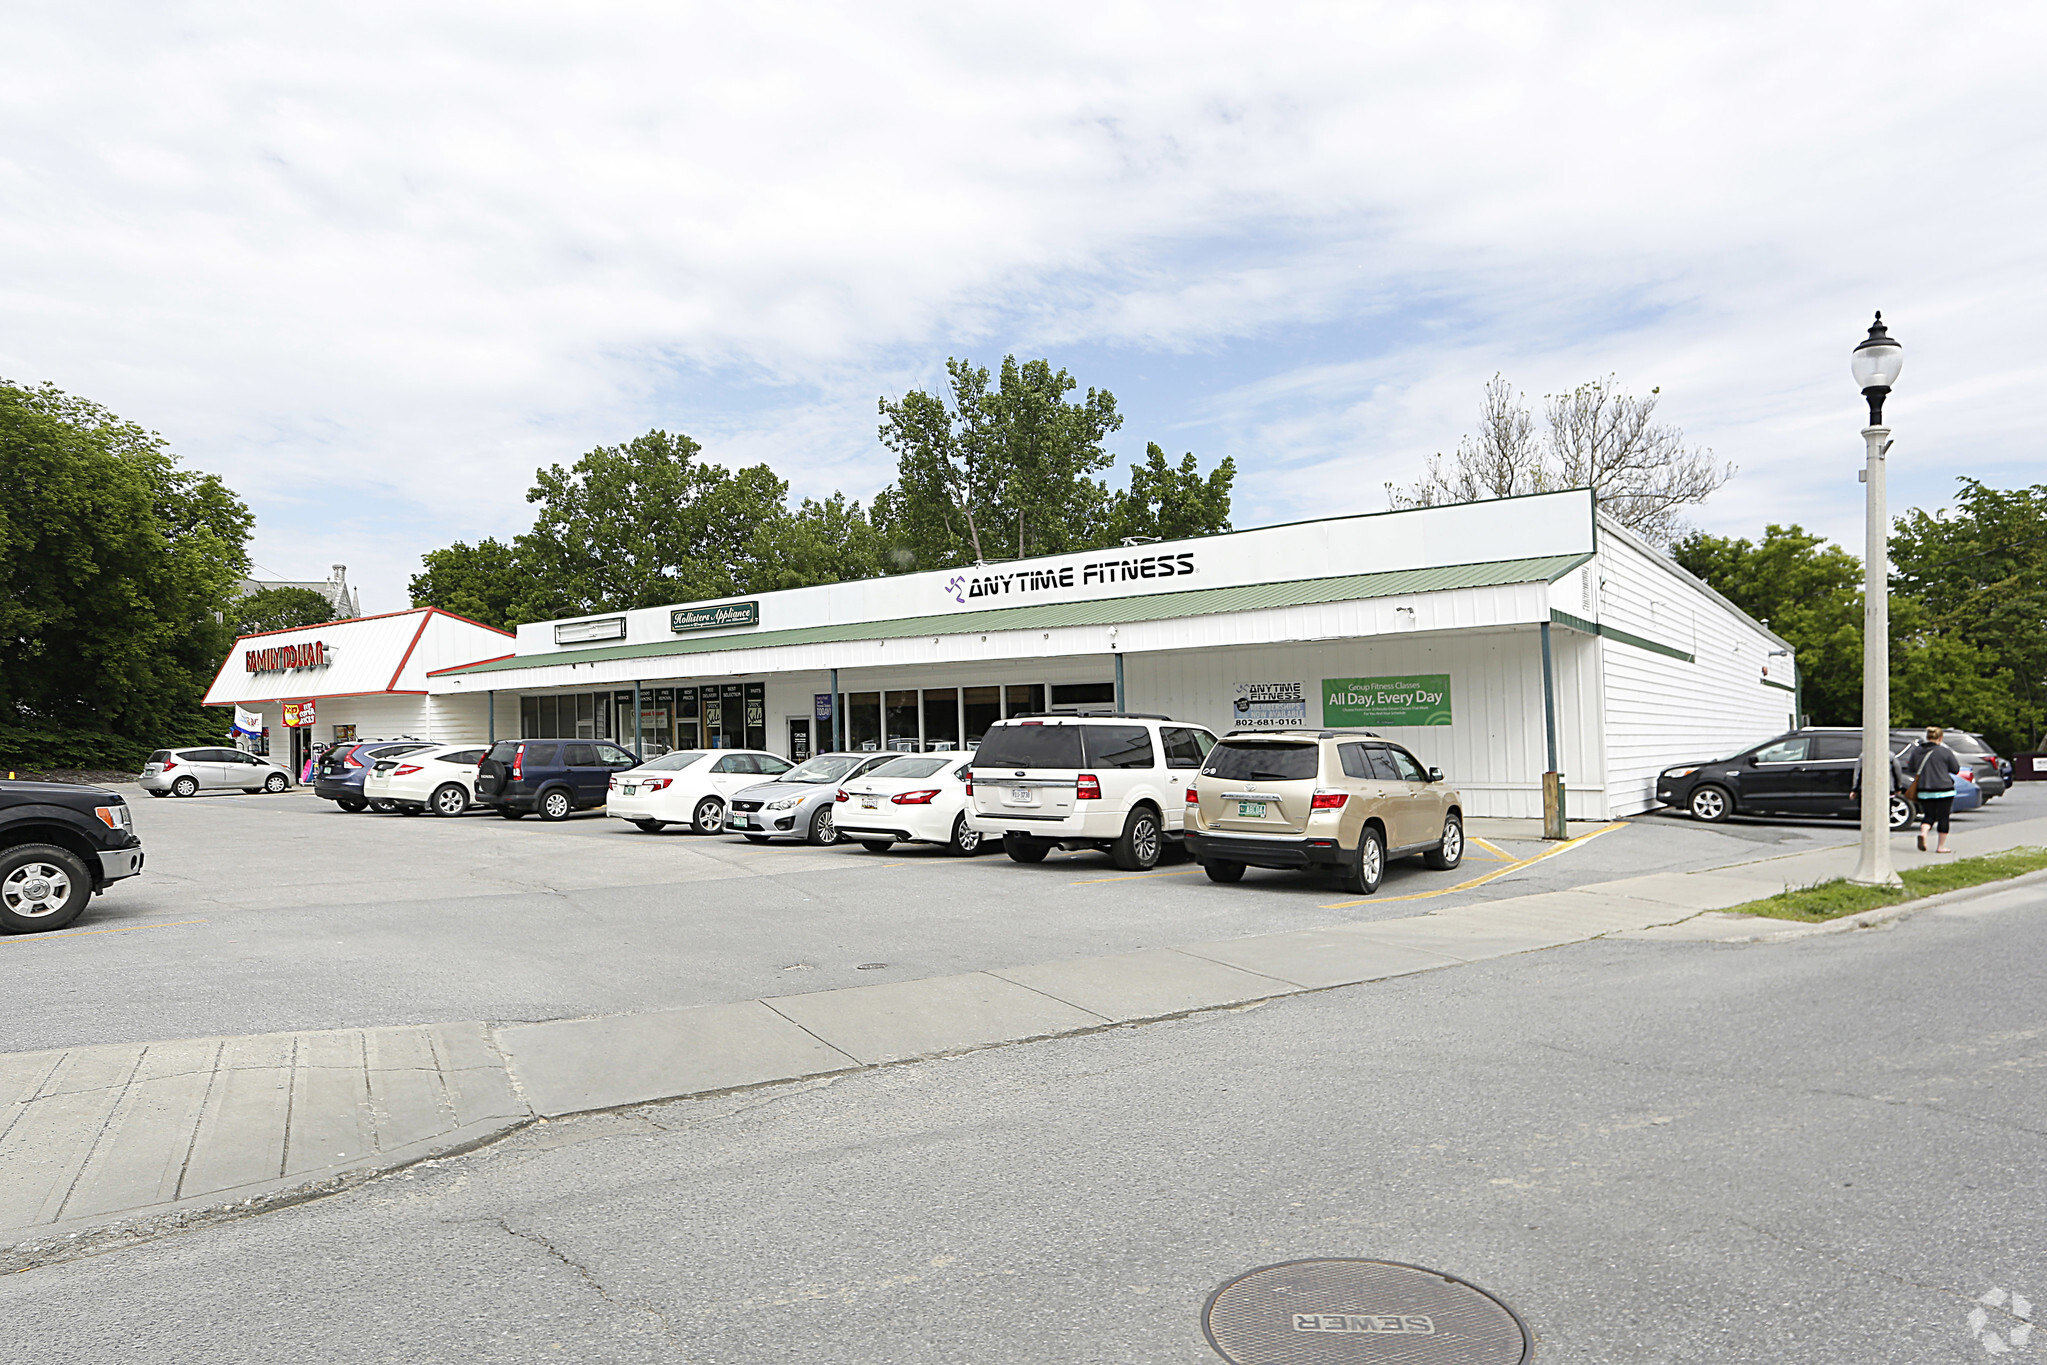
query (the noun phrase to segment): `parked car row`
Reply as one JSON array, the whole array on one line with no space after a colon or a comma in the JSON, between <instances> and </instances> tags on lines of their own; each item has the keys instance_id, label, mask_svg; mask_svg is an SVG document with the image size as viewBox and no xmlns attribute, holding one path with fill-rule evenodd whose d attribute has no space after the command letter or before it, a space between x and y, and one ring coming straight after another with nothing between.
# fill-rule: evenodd
<instances>
[{"instance_id":1,"label":"parked car row","mask_svg":"<svg viewBox=\"0 0 2047 1365\"><path fill-rule=\"evenodd\" d=\"M1862 731L1842 727L1805 727L1775 737L1725 758L1666 768L1657 779L1656 796L1664 805L1683 809L1705 823L1719 823L1738 815L1785 815L1859 819ZM1998 758L1977 735L1948 730L1944 739L1962 761L1954 810L1970 811L2006 789L2006 779ZM1890 731L1889 824L1894 831L1907 828L1917 819L1914 804L1906 795L1913 775L1907 761L1913 746L1923 740L1923 731Z\"/></svg>"},{"instance_id":2,"label":"parked car row","mask_svg":"<svg viewBox=\"0 0 2047 1365\"><path fill-rule=\"evenodd\" d=\"M759 844L781 839L821 846L853 841L876 853L900 843L928 843L968 857L997 845L1017 863L1041 863L1054 849L1104 851L1125 871L1145 871L1176 852L1193 856L1216 882L1237 882L1247 867L1333 870L1359 895L1377 890L1390 859L1416 854L1441 871L1459 866L1464 846L1461 796L1403 747L1366 731L1306 730L1230 734L1220 740L1208 729L1159 715L1086 713L1009 718L990 727L975 750L963 754L825 753L798 764L757 749L679 750L638 762L627 750L602 740L529 739L500 741L485 747L382 740L338 747L324 759L315 791L345 809L458 815L480 804L506 818L557 821L596 807L648 834L675 827L699 834L735 833Z\"/></svg>"}]
</instances>

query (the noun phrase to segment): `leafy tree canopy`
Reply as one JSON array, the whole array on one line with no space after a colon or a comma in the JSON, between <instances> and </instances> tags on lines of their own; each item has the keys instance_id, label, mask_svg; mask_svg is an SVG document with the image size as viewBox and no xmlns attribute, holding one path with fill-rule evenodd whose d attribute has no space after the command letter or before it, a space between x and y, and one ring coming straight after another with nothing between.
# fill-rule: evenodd
<instances>
[{"instance_id":1,"label":"leafy tree canopy","mask_svg":"<svg viewBox=\"0 0 2047 1365\"><path fill-rule=\"evenodd\" d=\"M46 385L32 388L0 381L0 503L0 726L49 735L77 733L110 736L119 743L95 743L97 752L219 734L222 726L197 704L233 638L219 617L232 614L235 590L248 569L249 509L216 477L182 469L161 438L91 402Z\"/></svg>"},{"instance_id":2,"label":"leafy tree canopy","mask_svg":"<svg viewBox=\"0 0 2047 1365\"><path fill-rule=\"evenodd\" d=\"M524 619L519 613L519 601L528 580L519 567L514 547L486 537L473 546L461 541L423 555L423 572L412 577L409 584L410 599L415 606L434 606L496 628L509 629Z\"/></svg>"},{"instance_id":3,"label":"leafy tree canopy","mask_svg":"<svg viewBox=\"0 0 2047 1365\"><path fill-rule=\"evenodd\" d=\"M1815 725L1858 725L1861 713L1862 565L1855 556L1796 525L1785 527L1771 524L1760 542L1695 533L1679 541L1671 552L1678 563L1791 644L1803 682L1803 706Z\"/></svg>"},{"instance_id":4,"label":"leafy tree canopy","mask_svg":"<svg viewBox=\"0 0 2047 1365\"><path fill-rule=\"evenodd\" d=\"M234 605L233 628L237 636L292 629L325 623L336 619L332 603L322 594L307 588L287 586L260 589L237 600Z\"/></svg>"}]
</instances>

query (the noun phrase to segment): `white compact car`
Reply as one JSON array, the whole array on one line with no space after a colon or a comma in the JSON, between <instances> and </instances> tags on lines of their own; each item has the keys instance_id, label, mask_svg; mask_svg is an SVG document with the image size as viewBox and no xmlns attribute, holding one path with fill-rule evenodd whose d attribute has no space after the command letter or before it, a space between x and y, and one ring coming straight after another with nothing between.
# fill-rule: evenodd
<instances>
[{"instance_id":1,"label":"white compact car","mask_svg":"<svg viewBox=\"0 0 2047 1365\"><path fill-rule=\"evenodd\" d=\"M644 832L657 832L669 824L682 824L699 834L723 833L730 804L736 794L789 771L793 764L778 756L760 750L678 750L612 776L606 802L607 815L627 820Z\"/></svg>"},{"instance_id":2,"label":"white compact car","mask_svg":"<svg viewBox=\"0 0 2047 1365\"><path fill-rule=\"evenodd\" d=\"M860 842L869 852L885 852L896 842L917 842L944 845L951 854L968 857L982 851L983 835L967 818L968 790L971 763L955 755L905 755L873 769L848 782L836 798L836 828L841 838Z\"/></svg>"},{"instance_id":3,"label":"white compact car","mask_svg":"<svg viewBox=\"0 0 2047 1365\"><path fill-rule=\"evenodd\" d=\"M474 804L477 767L488 746L471 744L434 746L376 759L370 772L365 775L363 793L377 811L397 810L411 815L429 811L440 816L459 816Z\"/></svg>"},{"instance_id":4,"label":"white compact car","mask_svg":"<svg viewBox=\"0 0 2047 1365\"><path fill-rule=\"evenodd\" d=\"M237 789L248 793L284 791L294 783L285 768L271 760L231 748L192 748L152 752L140 776L139 785L153 797L177 796L189 797L204 789Z\"/></svg>"},{"instance_id":5,"label":"white compact car","mask_svg":"<svg viewBox=\"0 0 2047 1365\"><path fill-rule=\"evenodd\" d=\"M1186 792L1216 741L1211 731L1162 716L1127 713L1084 713L1005 720L990 726L972 760L971 822L986 835L1001 837L1007 856L1021 863L1040 863L1054 847L1107 850L1121 870L1140 871L1153 867L1165 850L1182 846Z\"/></svg>"}]
</instances>

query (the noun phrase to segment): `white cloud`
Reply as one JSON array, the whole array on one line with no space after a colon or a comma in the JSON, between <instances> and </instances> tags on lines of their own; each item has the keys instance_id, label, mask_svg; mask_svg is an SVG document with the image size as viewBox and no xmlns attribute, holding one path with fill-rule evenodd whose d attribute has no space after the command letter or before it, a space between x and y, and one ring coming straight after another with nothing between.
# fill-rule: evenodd
<instances>
[{"instance_id":1,"label":"white cloud","mask_svg":"<svg viewBox=\"0 0 2047 1365\"><path fill-rule=\"evenodd\" d=\"M1751 6L1668 12L1609 5L856 7L438 5L315 11L221 5L10 8L0 31L0 374L55 381L165 431L194 464L219 470L258 505L260 560L290 574L348 560L376 606L395 605L418 552L452 538L519 530L531 468L657 424L690 431L728 463L766 459L804 491L869 492L887 477L873 397L932 376L946 353L1084 352L1101 360L1134 417L1126 446L1172 437L1243 466L1240 523L1325 509L1334 486L1367 506L1456 436L1495 368L1536 393L1614 370L1636 389L1662 385L1667 415L1744 467L1705 519L1735 530L1786 517L1853 535L1855 418L1844 358L1869 306L1886 306L1909 350L1896 412L1900 495L1939 499L1956 471L2034 478L2017 407L2041 380L2028 301L2041 295L2042 145L2029 68L2046 29L2035 6Z\"/></svg>"}]
</instances>

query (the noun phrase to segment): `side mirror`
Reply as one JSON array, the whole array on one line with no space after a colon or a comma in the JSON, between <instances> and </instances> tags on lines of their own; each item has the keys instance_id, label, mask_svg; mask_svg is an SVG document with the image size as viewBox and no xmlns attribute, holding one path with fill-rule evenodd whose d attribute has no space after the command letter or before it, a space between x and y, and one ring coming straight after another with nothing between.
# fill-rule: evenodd
<instances>
[{"instance_id":1,"label":"side mirror","mask_svg":"<svg viewBox=\"0 0 2047 1365\"><path fill-rule=\"evenodd\" d=\"M1751 753L1744 758L1744 766L1757 766L1759 763L1759 755Z\"/></svg>"},{"instance_id":2,"label":"side mirror","mask_svg":"<svg viewBox=\"0 0 2047 1365\"><path fill-rule=\"evenodd\" d=\"M1445 776L1439 767L1430 767L1428 770L1428 778L1431 783L1443 782Z\"/></svg>"}]
</instances>

